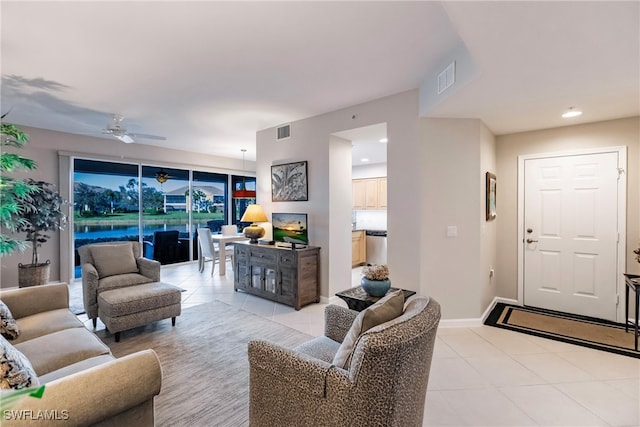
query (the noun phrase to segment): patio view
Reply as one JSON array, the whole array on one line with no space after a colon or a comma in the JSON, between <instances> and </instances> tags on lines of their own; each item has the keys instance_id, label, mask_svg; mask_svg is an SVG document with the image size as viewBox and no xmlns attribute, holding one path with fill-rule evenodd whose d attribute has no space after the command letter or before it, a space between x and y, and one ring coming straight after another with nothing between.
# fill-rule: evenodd
<instances>
[{"instance_id":1,"label":"patio view","mask_svg":"<svg viewBox=\"0 0 640 427\"><path fill-rule=\"evenodd\" d=\"M86 244L110 241L143 241L145 250L144 257L153 258L154 233L161 231L177 231L186 248L183 261L194 260L197 256L195 230L199 227L209 227L214 233L219 232L222 225L229 223L241 225L239 220L247 205L256 201L251 199L232 199L227 188L240 188L242 177L231 175L183 169L176 169L134 164L74 159L73 183L74 193L73 202L74 246L76 254L75 267L75 277L81 277L77 248ZM246 188L255 189L255 178L244 178ZM229 199L233 209L229 212Z\"/></svg>"}]
</instances>

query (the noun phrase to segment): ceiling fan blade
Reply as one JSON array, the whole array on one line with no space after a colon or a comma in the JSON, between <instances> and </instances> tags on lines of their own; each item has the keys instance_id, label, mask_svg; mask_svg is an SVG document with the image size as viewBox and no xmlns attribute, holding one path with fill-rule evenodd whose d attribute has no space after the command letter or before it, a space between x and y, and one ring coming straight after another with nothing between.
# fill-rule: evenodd
<instances>
[{"instance_id":1,"label":"ceiling fan blade","mask_svg":"<svg viewBox=\"0 0 640 427\"><path fill-rule=\"evenodd\" d=\"M113 134L113 136L117 138L121 141L125 143L133 143L134 141L131 137L130 135L126 134L119 135Z\"/></svg>"},{"instance_id":2,"label":"ceiling fan blade","mask_svg":"<svg viewBox=\"0 0 640 427\"><path fill-rule=\"evenodd\" d=\"M159 140L166 140L166 137L154 135L145 134L135 133L128 133L129 136L136 138L148 139Z\"/></svg>"}]
</instances>

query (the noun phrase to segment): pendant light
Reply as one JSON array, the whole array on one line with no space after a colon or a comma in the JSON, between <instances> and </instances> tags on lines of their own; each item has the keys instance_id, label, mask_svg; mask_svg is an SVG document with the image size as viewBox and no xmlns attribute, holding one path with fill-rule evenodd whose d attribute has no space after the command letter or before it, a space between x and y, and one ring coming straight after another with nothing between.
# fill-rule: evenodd
<instances>
[{"instance_id":1,"label":"pendant light","mask_svg":"<svg viewBox=\"0 0 640 427\"><path fill-rule=\"evenodd\" d=\"M166 182L170 178L169 174L162 169L156 174L156 180L160 183L162 184Z\"/></svg>"},{"instance_id":2,"label":"pendant light","mask_svg":"<svg viewBox=\"0 0 640 427\"><path fill-rule=\"evenodd\" d=\"M256 199L256 192L251 190L246 190L245 177L243 174L242 180L242 184L240 190L236 190L232 192L232 197L238 199ZM245 157L246 149L242 149L243 163L242 169L244 173L245 165Z\"/></svg>"}]
</instances>

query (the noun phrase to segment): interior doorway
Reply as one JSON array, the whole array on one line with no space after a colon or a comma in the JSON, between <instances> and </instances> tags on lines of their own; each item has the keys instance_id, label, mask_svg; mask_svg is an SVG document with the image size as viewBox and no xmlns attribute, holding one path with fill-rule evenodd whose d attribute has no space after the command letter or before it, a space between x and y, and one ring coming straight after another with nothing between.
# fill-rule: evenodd
<instances>
[{"instance_id":1,"label":"interior doorway","mask_svg":"<svg viewBox=\"0 0 640 427\"><path fill-rule=\"evenodd\" d=\"M334 133L334 135L351 142L352 146L351 155L351 163L352 167L351 182L345 183L351 189L352 255L352 267L356 268L369 262L368 255L375 253L366 244L372 240L365 233L372 230L385 235L377 240L383 239L386 243L387 219L387 128L386 122L376 124ZM386 265L386 244L384 244L384 254L378 253L377 259L383 259Z\"/></svg>"},{"instance_id":2,"label":"interior doorway","mask_svg":"<svg viewBox=\"0 0 640 427\"><path fill-rule=\"evenodd\" d=\"M521 156L519 160L519 278L519 301L525 305L617 321L621 318L620 295L624 285L621 278L625 265L626 175L626 152L625 147L556 154Z\"/></svg>"}]
</instances>

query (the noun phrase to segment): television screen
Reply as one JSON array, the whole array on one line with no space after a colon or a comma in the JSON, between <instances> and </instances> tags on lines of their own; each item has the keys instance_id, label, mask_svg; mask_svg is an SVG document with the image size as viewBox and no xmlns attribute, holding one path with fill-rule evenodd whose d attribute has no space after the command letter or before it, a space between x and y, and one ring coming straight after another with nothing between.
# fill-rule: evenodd
<instances>
[{"instance_id":1,"label":"television screen","mask_svg":"<svg viewBox=\"0 0 640 427\"><path fill-rule=\"evenodd\" d=\"M279 242L301 244L307 245L308 243L307 214L293 213L272 213L273 239L275 242Z\"/></svg>"}]
</instances>

